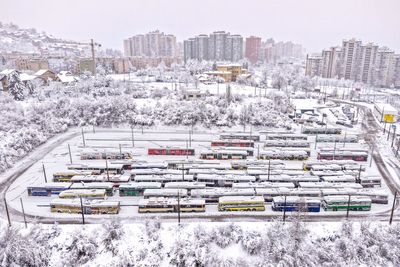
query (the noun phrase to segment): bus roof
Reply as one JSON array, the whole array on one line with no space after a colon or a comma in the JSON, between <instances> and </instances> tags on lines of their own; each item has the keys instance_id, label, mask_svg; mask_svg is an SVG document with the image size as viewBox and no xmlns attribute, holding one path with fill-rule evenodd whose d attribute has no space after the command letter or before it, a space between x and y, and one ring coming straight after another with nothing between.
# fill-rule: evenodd
<instances>
[{"instance_id":1,"label":"bus roof","mask_svg":"<svg viewBox=\"0 0 400 267\"><path fill-rule=\"evenodd\" d=\"M121 189L122 188L131 188L144 189L151 188L155 189L163 187L162 186L162 184L158 182L131 182L133 183L122 184L118 187Z\"/></svg>"},{"instance_id":2,"label":"bus roof","mask_svg":"<svg viewBox=\"0 0 400 267\"><path fill-rule=\"evenodd\" d=\"M221 196L223 197L219 197L219 203L230 202L260 202L264 203L264 197L260 196Z\"/></svg>"},{"instance_id":3,"label":"bus roof","mask_svg":"<svg viewBox=\"0 0 400 267\"><path fill-rule=\"evenodd\" d=\"M324 201L329 202L333 202L337 201L346 202L349 200L349 196L339 195L331 195L329 196L324 196L323 199ZM366 196L358 196L350 195L350 200L353 201L360 201L371 202L371 198L370 198Z\"/></svg>"}]
</instances>

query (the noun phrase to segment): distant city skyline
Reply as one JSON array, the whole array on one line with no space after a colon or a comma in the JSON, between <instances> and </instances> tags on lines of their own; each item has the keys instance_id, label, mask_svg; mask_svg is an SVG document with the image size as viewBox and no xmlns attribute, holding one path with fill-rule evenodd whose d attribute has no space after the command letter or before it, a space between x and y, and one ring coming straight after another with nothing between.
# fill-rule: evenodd
<instances>
[{"instance_id":1,"label":"distant city skyline","mask_svg":"<svg viewBox=\"0 0 400 267\"><path fill-rule=\"evenodd\" d=\"M140 1L116 0L111 4L107 1L97 1L93 0L81 1L74 0L66 1L59 1L41 0L39 6L37 1L23 0L2 0L2 7L0 11L0 21L4 23L14 23L24 28L32 27L61 38L83 41L93 38L107 48L113 48L123 51L123 40L137 34L157 30L174 34L179 42L196 35L222 30L235 34L241 34L244 38L254 35L264 39L273 38L278 41L290 41L301 44L306 48L308 53L317 53L326 47L338 45L344 39L355 38L389 47L399 53L400 49L400 36L397 28L400 23L397 12L400 8L400 0L338 0L331 4L326 1L314 0L297 1L293 0L255 0L244 3L237 0L221 0L217 1L209 0L198 1L176 0L165 1L159 0Z\"/></svg>"}]
</instances>

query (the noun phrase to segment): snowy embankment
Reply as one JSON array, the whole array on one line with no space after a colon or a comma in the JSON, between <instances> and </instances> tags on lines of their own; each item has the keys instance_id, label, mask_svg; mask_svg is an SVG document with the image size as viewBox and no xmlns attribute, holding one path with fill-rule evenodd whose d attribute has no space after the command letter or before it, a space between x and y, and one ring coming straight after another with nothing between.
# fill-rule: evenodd
<instances>
[{"instance_id":1,"label":"snowy embankment","mask_svg":"<svg viewBox=\"0 0 400 267\"><path fill-rule=\"evenodd\" d=\"M142 224L125 224L115 221L100 225L74 226L59 226L29 225L28 230L16 225L8 229L3 221L0 225L0 261L3 266L270 266L362 266L396 266L400 265L400 224L390 226L380 223L303 223L299 220L283 223L279 221L268 223L209 223L205 224L195 223L178 225L171 223L159 224L156 219Z\"/></svg>"},{"instance_id":2,"label":"snowy embankment","mask_svg":"<svg viewBox=\"0 0 400 267\"><path fill-rule=\"evenodd\" d=\"M15 101L6 95L0 95L0 111L2 115L0 129L0 134L2 138L0 142L0 173L9 168L17 161L54 135L64 132L70 127L79 126L94 126L109 127L115 125L130 125L138 127L158 127L162 125L176 126L187 125L200 125L206 127L228 127L245 124L262 127L284 127L289 124L288 119L284 114L290 111L288 98L283 95L273 95L268 99L248 98L244 96L237 96L233 95L229 103L224 97L208 95L195 101L184 101L182 92L165 89L150 89L149 85L138 85L102 80L90 80L81 82L74 86L66 86L56 85L42 88L36 96L29 98L24 102Z\"/></svg>"}]
</instances>

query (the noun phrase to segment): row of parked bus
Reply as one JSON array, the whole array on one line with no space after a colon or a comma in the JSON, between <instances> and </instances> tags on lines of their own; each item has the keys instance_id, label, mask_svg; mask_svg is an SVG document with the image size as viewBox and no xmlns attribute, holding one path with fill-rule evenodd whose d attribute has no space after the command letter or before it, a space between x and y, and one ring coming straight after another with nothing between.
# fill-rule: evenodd
<instances>
[{"instance_id":1,"label":"row of parked bus","mask_svg":"<svg viewBox=\"0 0 400 267\"><path fill-rule=\"evenodd\" d=\"M330 196L324 196L322 199L309 197L289 196L277 196L272 198L272 203L271 207L273 211L320 212L321 207L327 211L354 210L362 210L367 211L371 209L371 198L364 196L351 196L332 195ZM206 212L206 199L178 198L153 197L140 200L138 204L138 213L161 213L184 212ZM50 207L51 212L63 213L106 214L118 214L120 207L119 201L93 201L85 200L82 202L78 199L58 199L51 200ZM218 211L265 211L265 199L261 196L223 196L218 198Z\"/></svg>"},{"instance_id":2,"label":"row of parked bus","mask_svg":"<svg viewBox=\"0 0 400 267\"><path fill-rule=\"evenodd\" d=\"M285 196L272 197L272 203L271 207L273 211L302 212L320 212L321 207L326 211L343 211L341 210L368 211L371 209L371 198L364 196L326 196L321 199L309 197ZM138 213L157 213L186 212L206 212L206 204L204 199L194 199L158 198L154 197L149 199L144 199L139 202L138 209ZM265 199L261 196L223 196L218 198L218 211L265 211Z\"/></svg>"}]
</instances>

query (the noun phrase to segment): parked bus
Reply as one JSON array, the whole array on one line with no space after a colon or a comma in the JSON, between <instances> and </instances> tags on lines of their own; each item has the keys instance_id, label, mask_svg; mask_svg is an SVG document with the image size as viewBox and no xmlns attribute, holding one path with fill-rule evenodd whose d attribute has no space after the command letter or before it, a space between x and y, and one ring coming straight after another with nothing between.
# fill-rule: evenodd
<instances>
[{"instance_id":1,"label":"parked bus","mask_svg":"<svg viewBox=\"0 0 400 267\"><path fill-rule=\"evenodd\" d=\"M266 140L293 140L302 141L306 141L308 140L308 136L303 134L266 134Z\"/></svg>"},{"instance_id":2,"label":"parked bus","mask_svg":"<svg viewBox=\"0 0 400 267\"><path fill-rule=\"evenodd\" d=\"M64 213L74 213L78 214L82 213L82 208L84 214L118 214L120 209L120 203L117 201L92 200L83 200L81 205L80 199L65 199L57 198L50 201L50 208L51 212Z\"/></svg>"},{"instance_id":3,"label":"parked bus","mask_svg":"<svg viewBox=\"0 0 400 267\"><path fill-rule=\"evenodd\" d=\"M234 169L260 169L258 168L267 169L265 168L276 169L283 168L285 167L285 163L283 161L279 160L271 160L270 162L266 162L262 160L239 160L231 161L231 168Z\"/></svg>"},{"instance_id":4,"label":"parked bus","mask_svg":"<svg viewBox=\"0 0 400 267\"><path fill-rule=\"evenodd\" d=\"M345 134L347 135L319 135L316 137L316 141L319 143L325 143L323 142L330 143L335 143L333 142L342 143L357 143L358 141L358 136L356 135L351 135Z\"/></svg>"},{"instance_id":5,"label":"parked bus","mask_svg":"<svg viewBox=\"0 0 400 267\"><path fill-rule=\"evenodd\" d=\"M227 134L222 134L220 135L220 139L226 140L227 139L231 139L236 140L234 139L243 140L247 140L260 141L260 135L256 134L246 133L225 133Z\"/></svg>"},{"instance_id":6,"label":"parked bus","mask_svg":"<svg viewBox=\"0 0 400 267\"><path fill-rule=\"evenodd\" d=\"M346 160L363 161L367 161L368 157L368 153L364 152L350 151L319 151L317 157L318 160Z\"/></svg>"},{"instance_id":7,"label":"parked bus","mask_svg":"<svg viewBox=\"0 0 400 267\"><path fill-rule=\"evenodd\" d=\"M291 150L293 151L285 150L269 150L267 151L261 151L258 157L258 159L267 160L273 159L288 160L304 160L308 159L309 156L306 150Z\"/></svg>"},{"instance_id":8,"label":"parked bus","mask_svg":"<svg viewBox=\"0 0 400 267\"><path fill-rule=\"evenodd\" d=\"M144 198L159 197L170 197L168 198L178 197L178 193L180 197L187 197L188 195L188 190L184 189L166 188L162 188L160 189L145 189L143 193Z\"/></svg>"},{"instance_id":9,"label":"parked bus","mask_svg":"<svg viewBox=\"0 0 400 267\"><path fill-rule=\"evenodd\" d=\"M148 155L167 155L184 156L188 155L192 156L195 155L195 150L192 148L152 148L148 148Z\"/></svg>"},{"instance_id":10,"label":"parked bus","mask_svg":"<svg viewBox=\"0 0 400 267\"><path fill-rule=\"evenodd\" d=\"M365 188L381 187L381 177L377 175L368 175L364 176L361 176L360 179L360 184Z\"/></svg>"},{"instance_id":11,"label":"parked bus","mask_svg":"<svg viewBox=\"0 0 400 267\"><path fill-rule=\"evenodd\" d=\"M273 198L272 205L272 210L275 211L287 211L292 212L290 211L305 212L320 212L320 210L321 202L319 198L301 197L297 196L278 196Z\"/></svg>"},{"instance_id":12,"label":"parked bus","mask_svg":"<svg viewBox=\"0 0 400 267\"><path fill-rule=\"evenodd\" d=\"M310 147L310 143L306 141L298 140L266 140L264 143L264 147L303 147L305 148Z\"/></svg>"},{"instance_id":13,"label":"parked bus","mask_svg":"<svg viewBox=\"0 0 400 267\"><path fill-rule=\"evenodd\" d=\"M87 171L69 170L65 170L67 171L62 171L53 173L53 181L56 182L70 182L72 177L73 177L77 175L88 175L99 174L99 172Z\"/></svg>"},{"instance_id":14,"label":"parked bus","mask_svg":"<svg viewBox=\"0 0 400 267\"><path fill-rule=\"evenodd\" d=\"M206 184L205 183L197 182L169 182L165 184L164 188L184 189L190 190L195 189L202 189L206 188Z\"/></svg>"},{"instance_id":15,"label":"parked bus","mask_svg":"<svg viewBox=\"0 0 400 267\"><path fill-rule=\"evenodd\" d=\"M310 134L314 135L319 134L338 134L338 135L342 133L342 131L340 128L328 127L303 127L302 129L302 133L305 134Z\"/></svg>"},{"instance_id":16,"label":"parked bus","mask_svg":"<svg viewBox=\"0 0 400 267\"><path fill-rule=\"evenodd\" d=\"M113 196L115 188L114 189L114 184L109 182L100 182L102 183L96 182L92 182L94 183L72 183L70 189L89 189L87 190L94 189L104 189L106 192L107 196Z\"/></svg>"},{"instance_id":17,"label":"parked bus","mask_svg":"<svg viewBox=\"0 0 400 267\"><path fill-rule=\"evenodd\" d=\"M124 184L119 186L119 196L139 196L143 195L144 190L147 189L160 189L162 185L161 183L157 182L131 182L133 183Z\"/></svg>"},{"instance_id":18,"label":"parked bus","mask_svg":"<svg viewBox=\"0 0 400 267\"><path fill-rule=\"evenodd\" d=\"M204 199L208 203L214 203L218 202L219 198L219 197L226 196L254 196L255 192L253 188L207 188L203 189L195 189L191 190L191 197Z\"/></svg>"},{"instance_id":19,"label":"parked bus","mask_svg":"<svg viewBox=\"0 0 400 267\"><path fill-rule=\"evenodd\" d=\"M32 186L28 186L27 188L27 192L29 196L50 196L53 194L57 195L61 192L69 189L72 183L54 182L52 183L46 183L38 185Z\"/></svg>"},{"instance_id":20,"label":"parked bus","mask_svg":"<svg viewBox=\"0 0 400 267\"><path fill-rule=\"evenodd\" d=\"M254 141L252 140L239 140L231 139L228 139L224 140L215 140L211 142L211 146L214 147L254 147Z\"/></svg>"},{"instance_id":21,"label":"parked bus","mask_svg":"<svg viewBox=\"0 0 400 267\"><path fill-rule=\"evenodd\" d=\"M197 182L203 183L210 187L232 187L232 184L236 183L255 182L256 180L257 179L253 176L245 175L224 175L204 174L198 174L197 177Z\"/></svg>"},{"instance_id":22,"label":"parked bus","mask_svg":"<svg viewBox=\"0 0 400 267\"><path fill-rule=\"evenodd\" d=\"M265 211L265 205L264 198L261 196L224 196L219 198L218 205L218 210L221 211Z\"/></svg>"},{"instance_id":23,"label":"parked bus","mask_svg":"<svg viewBox=\"0 0 400 267\"><path fill-rule=\"evenodd\" d=\"M110 163L106 164L106 162L102 163L98 163L82 164L69 164L68 167L69 170L86 171L91 171L96 173L94 174L100 174L108 172L110 174L119 174L123 173L123 168L124 164Z\"/></svg>"},{"instance_id":24,"label":"parked bus","mask_svg":"<svg viewBox=\"0 0 400 267\"><path fill-rule=\"evenodd\" d=\"M116 152L84 152L86 153L81 153L80 158L82 160L102 160L109 159L113 160L118 159L131 159L133 158L131 153L127 152L120 152L122 153Z\"/></svg>"},{"instance_id":25,"label":"parked bus","mask_svg":"<svg viewBox=\"0 0 400 267\"><path fill-rule=\"evenodd\" d=\"M200 153L200 157L201 159L210 160L218 159L218 160L245 159L247 158L248 153L247 151L235 150L208 150Z\"/></svg>"},{"instance_id":26,"label":"parked bus","mask_svg":"<svg viewBox=\"0 0 400 267\"><path fill-rule=\"evenodd\" d=\"M337 165L341 167L341 170L359 170L361 166L361 171L365 171L365 166L361 165L357 162L353 160L309 160L303 163L303 169L307 171L309 171L314 167L312 166L318 165L320 169L318 170L324 170L322 166L328 166L325 168L329 169L331 165Z\"/></svg>"},{"instance_id":27,"label":"parked bus","mask_svg":"<svg viewBox=\"0 0 400 267\"><path fill-rule=\"evenodd\" d=\"M60 198L79 198L79 197L91 199L106 199L107 195L106 194L106 190L104 189L80 189L72 190L74 189L70 189L60 192L59 197Z\"/></svg>"},{"instance_id":28,"label":"parked bus","mask_svg":"<svg viewBox=\"0 0 400 267\"><path fill-rule=\"evenodd\" d=\"M205 212L205 199L179 199L179 203L177 198L152 197L154 198L145 199L139 200L138 211L140 213L154 213L175 212Z\"/></svg>"},{"instance_id":29,"label":"parked bus","mask_svg":"<svg viewBox=\"0 0 400 267\"><path fill-rule=\"evenodd\" d=\"M164 184L171 182L180 182L184 181L186 182L190 182L194 181L194 176L190 174L182 174L178 175L172 174L170 175L137 175L134 177L134 181L137 182L158 182Z\"/></svg>"},{"instance_id":30,"label":"parked bus","mask_svg":"<svg viewBox=\"0 0 400 267\"><path fill-rule=\"evenodd\" d=\"M325 211L333 211L348 210L346 209L353 210L362 210L367 211L371 210L371 204L372 202L370 197L362 196L335 196L331 195L333 196L327 196L323 197L322 205Z\"/></svg>"}]
</instances>

